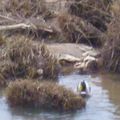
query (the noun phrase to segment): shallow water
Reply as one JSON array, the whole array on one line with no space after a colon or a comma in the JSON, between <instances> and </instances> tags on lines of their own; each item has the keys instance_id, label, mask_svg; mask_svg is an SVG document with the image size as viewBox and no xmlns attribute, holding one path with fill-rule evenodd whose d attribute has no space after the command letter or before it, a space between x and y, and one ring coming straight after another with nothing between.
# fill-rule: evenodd
<instances>
[{"instance_id":1,"label":"shallow water","mask_svg":"<svg viewBox=\"0 0 120 120\"><path fill-rule=\"evenodd\" d=\"M1 93L0 96L0 120L102 120L100 119L107 120L120 120L120 76L118 75L98 75L94 76L86 75L78 75L74 73L75 74L60 76L59 79L59 84L65 85L67 87L76 91L76 87L78 83L82 80L84 80L88 81L91 85L92 89L92 93L91 97L86 100L87 104L85 109L76 111L77 112L70 113L72 112L66 113L62 113L52 112L48 111L48 112L37 110L31 108L31 109L10 108L7 103L5 99Z\"/></svg>"}]
</instances>

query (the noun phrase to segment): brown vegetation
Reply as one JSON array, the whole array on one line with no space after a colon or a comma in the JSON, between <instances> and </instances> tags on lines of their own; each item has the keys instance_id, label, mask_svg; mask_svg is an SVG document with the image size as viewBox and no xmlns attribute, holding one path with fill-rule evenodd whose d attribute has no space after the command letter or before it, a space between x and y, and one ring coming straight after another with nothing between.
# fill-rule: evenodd
<instances>
[{"instance_id":1,"label":"brown vegetation","mask_svg":"<svg viewBox=\"0 0 120 120\"><path fill-rule=\"evenodd\" d=\"M64 41L64 42L79 43L84 43L89 45L95 47L101 46L102 44L101 38L102 32L95 28L92 24L81 18L76 16L65 14L63 14L59 16L58 19L59 25L60 27L65 40Z\"/></svg>"},{"instance_id":2,"label":"brown vegetation","mask_svg":"<svg viewBox=\"0 0 120 120\"><path fill-rule=\"evenodd\" d=\"M110 18L109 9L111 5L111 0L100 0L102 1L97 0L93 0L89 1L90 0L84 1L77 0L69 1L64 1L64 7L57 6L62 9L61 12L56 12L56 8L51 10L52 5L48 5L44 0L33 0L35 1L28 0L20 2L18 1L20 0L15 0L9 1L7 0L2 3L4 3L2 9L3 7L2 13L7 15L9 19L9 22L5 24L10 24L10 22L21 23L25 23L25 25L29 26L31 26L24 29L28 32L32 29L32 33L34 30L34 36L38 36L37 37L41 34L43 39L47 38L47 42L50 37L53 41L62 42L83 43L85 43L94 47L98 47L102 46L101 36L107 29L106 23L110 21ZM58 2L52 4L57 4L61 2L62 1L56 1ZM47 34L49 33L54 33L52 34ZM6 13L3 12L6 11Z\"/></svg>"},{"instance_id":3,"label":"brown vegetation","mask_svg":"<svg viewBox=\"0 0 120 120\"><path fill-rule=\"evenodd\" d=\"M70 13L77 15L77 16L81 17L89 22L94 26L100 30L104 32L107 28L105 22L106 21L108 20L108 17L110 17L109 14L108 14L111 1L112 0L85 0L87 1L74 0L70 7Z\"/></svg>"},{"instance_id":4,"label":"brown vegetation","mask_svg":"<svg viewBox=\"0 0 120 120\"><path fill-rule=\"evenodd\" d=\"M42 45L24 37L20 36L20 39L18 35L15 40L15 37L13 41L13 39L8 39L5 47L3 48L4 54L1 54L0 71L0 83L1 85L4 84L10 80L13 80L17 78L34 78L32 79L38 78L42 78L40 77L55 79L58 75L57 66L57 62L54 57L51 57L49 51L44 46L44 50L48 56L43 55L43 52L41 52L43 47L43 45ZM41 74L40 72L41 70ZM49 74L48 72L49 70Z\"/></svg>"},{"instance_id":5,"label":"brown vegetation","mask_svg":"<svg viewBox=\"0 0 120 120\"><path fill-rule=\"evenodd\" d=\"M11 105L16 106L28 106L59 110L63 110L64 111L78 109L82 108L85 104L84 100L79 96L75 94L70 90L68 90L52 81L57 79L59 72L59 68L57 60L51 54L45 44L40 41L51 42L58 42L79 43L83 43L95 47L103 47L101 54L103 59L104 65L107 70L116 72L120 72L120 13L120 1L104 0L65 0L65 5L58 8L63 10L50 9L45 1L46 0L0 0L0 32L3 31L0 35L0 86L9 84L6 91L8 100ZM46 79L49 79L49 82L45 82ZM58 0L56 4L62 1ZM88 67L93 67L97 65L93 65ZM17 79L22 79L20 80L14 81ZM44 81L41 80L45 79Z\"/></svg>"},{"instance_id":6,"label":"brown vegetation","mask_svg":"<svg viewBox=\"0 0 120 120\"><path fill-rule=\"evenodd\" d=\"M52 5L48 5L44 0L28 0L24 1L16 0L6 0L1 2L2 6L0 8L0 19L1 17L0 23L1 27L5 28L5 36L7 32L7 37L9 37L9 33L13 35L14 40L10 42L10 40L5 44L7 44L4 50L2 46L2 50L4 54L5 53L2 59L0 67L1 71L1 78L11 78L10 75L14 80L14 78L22 76L26 78L26 76L32 78L38 76L37 71L42 70L47 72L43 72L44 78L57 78L58 73L58 69L57 62L54 57L49 54L48 49L46 54L44 45L42 48L39 48L35 41L27 40L30 38L30 34L32 37L37 36L37 40L41 41L42 40L49 42L53 40L60 42L83 43L87 44L94 47L103 47L104 45L104 50L106 54L103 58L109 59L111 62L106 61L104 62L106 66L114 71L119 71L119 58L116 56L119 56L119 49L113 46L119 46L119 37L116 31L119 31L119 11L119 6L117 1L107 0L72 0L68 0L64 2L66 4L61 7L59 5L60 12L53 8L51 9ZM15 34L7 25L15 25L22 25L26 25L25 29L23 26L21 27L28 31L23 34L23 29L22 31L17 29ZM0 47L4 42L1 36L0 37ZM21 40L19 40L17 36L19 32L20 34ZM44 61L44 64L41 65L38 61ZM62 1L58 1L51 4L56 4ZM21 36L26 34L27 38ZM38 52L42 50L42 54ZM11 70L13 72L7 72ZM5 67L5 65L8 66L10 67ZM34 29L36 31L31 31ZM4 62L2 61L4 57ZM109 50L105 49L109 48Z\"/></svg>"},{"instance_id":7,"label":"brown vegetation","mask_svg":"<svg viewBox=\"0 0 120 120\"><path fill-rule=\"evenodd\" d=\"M64 111L79 109L80 109L85 106L85 101L79 96L78 96L70 90L65 89L63 86L60 86L55 83L49 82L35 82L28 80L20 80L22 81L17 81L10 83L10 84L6 90L8 102L13 106L22 106L24 107L29 106L42 108L49 109Z\"/></svg>"},{"instance_id":8,"label":"brown vegetation","mask_svg":"<svg viewBox=\"0 0 120 120\"><path fill-rule=\"evenodd\" d=\"M14 0L8 1L10 0L5 0L3 6L3 10L9 13L12 13L13 16L17 16L25 18L28 18L32 16L32 17L36 17L40 15L43 15L48 11L46 7L45 2L44 0L27 0L23 1L19 0Z\"/></svg>"},{"instance_id":9,"label":"brown vegetation","mask_svg":"<svg viewBox=\"0 0 120 120\"><path fill-rule=\"evenodd\" d=\"M80 43L84 43L94 47L101 47L104 43L104 41L102 39L104 33L107 29L107 28L106 24L109 23L111 18L110 9L112 3L111 0L100 0L102 1L96 0L90 0L92 1L86 0L87 1L76 0L70 1L68 0L66 3L67 10L64 11L66 12L60 12L57 16L57 22L58 22L60 31L61 31L59 36L57 37L61 37L62 35L62 42Z\"/></svg>"},{"instance_id":10,"label":"brown vegetation","mask_svg":"<svg viewBox=\"0 0 120 120\"><path fill-rule=\"evenodd\" d=\"M51 27L47 24L46 19L49 19L52 15L52 14L47 7L45 1L43 0L27 0L23 1L19 0L1 0L0 15L0 22L1 28L0 26L0 31L5 31L5 33L9 31L9 35L16 35L16 33L22 34L26 35L26 34L30 36L32 35L32 37L35 36L37 37L39 33L43 32L50 33L48 32L52 33L53 31Z\"/></svg>"},{"instance_id":11,"label":"brown vegetation","mask_svg":"<svg viewBox=\"0 0 120 120\"><path fill-rule=\"evenodd\" d=\"M111 13L112 11L113 18L110 23L109 25L108 23L108 30L106 34L105 41L106 39L106 42L103 48L103 56L104 64L107 70L115 72L120 72L120 25L119 27L120 23L120 2L118 1L116 1L112 6Z\"/></svg>"},{"instance_id":12,"label":"brown vegetation","mask_svg":"<svg viewBox=\"0 0 120 120\"><path fill-rule=\"evenodd\" d=\"M6 43L6 42L3 36L1 34L0 37L0 46L1 46Z\"/></svg>"},{"instance_id":13,"label":"brown vegetation","mask_svg":"<svg viewBox=\"0 0 120 120\"><path fill-rule=\"evenodd\" d=\"M59 70L59 65L57 59L55 59L55 57L51 55L48 49L45 45L42 45L41 50L42 55L44 58L44 63L42 67L43 71L46 71L43 73L43 77L47 79L55 79L56 80L58 76Z\"/></svg>"}]
</instances>

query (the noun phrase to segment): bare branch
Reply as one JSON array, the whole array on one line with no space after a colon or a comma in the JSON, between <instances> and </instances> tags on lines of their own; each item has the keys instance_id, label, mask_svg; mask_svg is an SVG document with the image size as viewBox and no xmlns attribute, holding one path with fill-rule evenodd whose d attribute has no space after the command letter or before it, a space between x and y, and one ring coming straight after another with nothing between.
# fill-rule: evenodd
<instances>
[{"instance_id":1,"label":"bare branch","mask_svg":"<svg viewBox=\"0 0 120 120\"><path fill-rule=\"evenodd\" d=\"M27 24L23 23L19 23L21 24L8 25L0 26L0 31L12 30L17 29L29 29L27 28L32 29L34 29L41 30L52 33L53 31L51 28L44 26L39 27L41 26L38 27L40 28L35 27L35 24L34 26L32 25Z\"/></svg>"}]
</instances>

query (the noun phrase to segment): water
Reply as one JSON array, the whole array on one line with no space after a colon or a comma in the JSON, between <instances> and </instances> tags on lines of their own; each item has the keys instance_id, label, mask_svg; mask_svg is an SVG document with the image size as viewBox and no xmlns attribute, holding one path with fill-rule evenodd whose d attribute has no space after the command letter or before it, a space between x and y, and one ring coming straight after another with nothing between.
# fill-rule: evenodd
<instances>
[{"instance_id":1,"label":"water","mask_svg":"<svg viewBox=\"0 0 120 120\"><path fill-rule=\"evenodd\" d=\"M84 80L89 81L92 87L92 94L90 98L86 99L87 104L85 109L76 111L77 112L60 113L48 111L48 112L37 110L30 108L31 109L12 108L7 104L5 97L2 96L4 95L0 95L0 120L102 120L100 119L107 120L120 120L120 76L118 75L97 75L97 78L96 76L84 75L70 74L72 75L68 75L60 76L59 79L59 84L65 85L68 88L73 89L73 91L76 91L76 87L78 83L82 80Z\"/></svg>"}]
</instances>

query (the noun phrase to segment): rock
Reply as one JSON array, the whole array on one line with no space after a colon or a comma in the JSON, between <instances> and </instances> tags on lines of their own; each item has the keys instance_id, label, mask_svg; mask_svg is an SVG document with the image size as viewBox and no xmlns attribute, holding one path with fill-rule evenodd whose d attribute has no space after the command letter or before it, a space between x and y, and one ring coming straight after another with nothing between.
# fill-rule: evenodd
<instances>
[{"instance_id":1,"label":"rock","mask_svg":"<svg viewBox=\"0 0 120 120\"><path fill-rule=\"evenodd\" d=\"M92 61L87 61L86 64L86 70L90 72L96 72L94 71L98 70L98 66L96 60L90 60Z\"/></svg>"},{"instance_id":2,"label":"rock","mask_svg":"<svg viewBox=\"0 0 120 120\"><path fill-rule=\"evenodd\" d=\"M53 2L57 2L59 0L44 0L49 3Z\"/></svg>"},{"instance_id":3,"label":"rock","mask_svg":"<svg viewBox=\"0 0 120 120\"><path fill-rule=\"evenodd\" d=\"M48 48L51 53L52 54L56 56L58 60L63 54L63 57L65 53L66 54L71 55L80 59L81 59L89 55L94 57L95 56L99 54L99 51L98 51L93 48L83 44L79 44L67 43L60 43L56 44L51 44L47 45Z\"/></svg>"},{"instance_id":4,"label":"rock","mask_svg":"<svg viewBox=\"0 0 120 120\"><path fill-rule=\"evenodd\" d=\"M84 60L84 62L91 61L96 61L96 58L91 56L87 56Z\"/></svg>"},{"instance_id":5,"label":"rock","mask_svg":"<svg viewBox=\"0 0 120 120\"><path fill-rule=\"evenodd\" d=\"M74 64L74 68L77 69L79 69L80 68L82 63L80 62L78 62Z\"/></svg>"},{"instance_id":6,"label":"rock","mask_svg":"<svg viewBox=\"0 0 120 120\"><path fill-rule=\"evenodd\" d=\"M63 43L61 44L54 44L48 45L48 47L51 53L52 54L56 57L60 64L62 63L63 66L66 65L64 66L68 65L68 66L72 65L74 69L78 69L81 73L86 73L84 72L92 71L92 69L98 68L94 66L96 66L100 67L96 64L99 64L100 61L98 61L100 57L100 53L99 50L97 50L89 46L82 44L77 44Z\"/></svg>"},{"instance_id":7,"label":"rock","mask_svg":"<svg viewBox=\"0 0 120 120\"><path fill-rule=\"evenodd\" d=\"M73 62L77 62L81 61L81 59L68 54L63 54L59 56L59 61L67 61L73 63Z\"/></svg>"},{"instance_id":8,"label":"rock","mask_svg":"<svg viewBox=\"0 0 120 120\"><path fill-rule=\"evenodd\" d=\"M103 66L103 59L101 58L97 59L96 60L98 67L98 68L102 68Z\"/></svg>"},{"instance_id":9,"label":"rock","mask_svg":"<svg viewBox=\"0 0 120 120\"><path fill-rule=\"evenodd\" d=\"M88 56L84 59L86 70L90 72L94 72L98 69L97 60L96 58L91 56Z\"/></svg>"},{"instance_id":10,"label":"rock","mask_svg":"<svg viewBox=\"0 0 120 120\"><path fill-rule=\"evenodd\" d=\"M37 72L39 76L43 75L43 69L38 69Z\"/></svg>"},{"instance_id":11,"label":"rock","mask_svg":"<svg viewBox=\"0 0 120 120\"><path fill-rule=\"evenodd\" d=\"M97 51L93 50L91 51L87 51L82 54L83 57L90 56L95 57L95 58L100 55L99 54Z\"/></svg>"},{"instance_id":12,"label":"rock","mask_svg":"<svg viewBox=\"0 0 120 120\"><path fill-rule=\"evenodd\" d=\"M79 62L75 64L74 67L76 69L78 69L80 74L85 74L87 71L86 67L87 69L85 62Z\"/></svg>"},{"instance_id":13,"label":"rock","mask_svg":"<svg viewBox=\"0 0 120 120\"><path fill-rule=\"evenodd\" d=\"M81 62L75 63L74 66L75 69L79 69L79 71L81 74L91 72L95 72L98 68L97 59L93 57L89 56L88 56Z\"/></svg>"}]
</instances>

